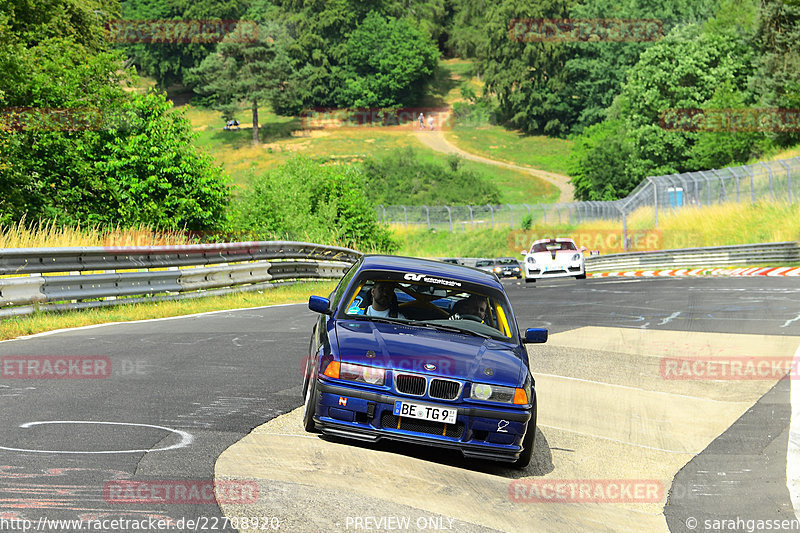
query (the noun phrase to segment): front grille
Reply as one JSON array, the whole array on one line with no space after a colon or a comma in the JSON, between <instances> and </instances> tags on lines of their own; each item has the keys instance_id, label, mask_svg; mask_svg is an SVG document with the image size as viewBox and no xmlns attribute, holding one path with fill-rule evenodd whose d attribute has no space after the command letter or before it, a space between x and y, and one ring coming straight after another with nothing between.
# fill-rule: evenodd
<instances>
[{"instance_id":1,"label":"front grille","mask_svg":"<svg viewBox=\"0 0 800 533\"><path fill-rule=\"evenodd\" d=\"M423 376L419 376L407 374L399 374L395 376L395 388L398 392L411 395L420 396L424 395L426 388L426 380Z\"/></svg>"},{"instance_id":2,"label":"front grille","mask_svg":"<svg viewBox=\"0 0 800 533\"><path fill-rule=\"evenodd\" d=\"M431 380L429 391L429 397L434 398L448 400L453 400L458 398L461 388L461 382L435 378Z\"/></svg>"},{"instance_id":3,"label":"front grille","mask_svg":"<svg viewBox=\"0 0 800 533\"><path fill-rule=\"evenodd\" d=\"M405 417L397 417L388 411L384 411L381 417L381 426L385 428L394 429L401 429L406 431L457 438L462 437L464 430L464 425L461 421L454 424L444 424L437 422L421 420Z\"/></svg>"}]
</instances>

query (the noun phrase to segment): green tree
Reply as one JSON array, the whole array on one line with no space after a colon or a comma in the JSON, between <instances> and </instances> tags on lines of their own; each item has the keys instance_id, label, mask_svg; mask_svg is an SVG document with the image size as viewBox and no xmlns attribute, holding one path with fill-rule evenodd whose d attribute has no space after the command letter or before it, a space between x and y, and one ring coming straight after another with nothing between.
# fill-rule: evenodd
<instances>
[{"instance_id":1,"label":"green tree","mask_svg":"<svg viewBox=\"0 0 800 533\"><path fill-rule=\"evenodd\" d=\"M253 145L259 144L259 106L269 102L277 113L289 113L298 111L301 100L298 96L300 80L293 74L287 50L288 39L278 26L262 24L256 42L238 42L226 37L219 45L216 52L204 59L200 66L190 72L189 79L197 82L196 92L213 96L214 107L223 112L226 118L232 117L239 103L244 100L251 103L253 130Z\"/></svg>"},{"instance_id":2,"label":"green tree","mask_svg":"<svg viewBox=\"0 0 800 533\"><path fill-rule=\"evenodd\" d=\"M178 229L185 227L195 230L216 229L224 225L229 191L221 170L208 155L200 153L191 143L195 135L183 113L174 111L172 103L162 93L151 91L146 94L133 96L109 118L109 130L101 134L92 156L92 164L97 176L95 195L103 207L103 211L93 213L88 219L106 224L118 223L125 226L147 224L163 228Z\"/></svg>"},{"instance_id":3,"label":"green tree","mask_svg":"<svg viewBox=\"0 0 800 533\"><path fill-rule=\"evenodd\" d=\"M588 129L578 139L578 147L571 166L580 199L622 197L647 176L697 170L691 166L698 163L700 157L712 157L704 143L693 153L699 134L691 131L671 131L660 126L661 115L669 109L698 108L712 100L718 87L725 86L745 104L754 99L747 88L754 69L754 54L745 41L729 34L707 34L697 24L675 29L661 41L644 51L629 72L620 94L608 110L609 124ZM613 163L614 177L601 167L609 146L629 154L624 165ZM712 142L709 138L702 143Z\"/></svg>"},{"instance_id":4,"label":"green tree","mask_svg":"<svg viewBox=\"0 0 800 533\"><path fill-rule=\"evenodd\" d=\"M192 69L200 65L204 58L213 53L216 47L216 43L188 42L169 43L120 43L117 47L125 53L142 74L153 77L159 87L165 89L174 85L192 85L185 75ZM246 0L203 0L188 2L184 0L123 0L122 4L124 20L238 20L244 13L250 1Z\"/></svg>"},{"instance_id":5,"label":"green tree","mask_svg":"<svg viewBox=\"0 0 800 533\"><path fill-rule=\"evenodd\" d=\"M486 44L486 54L482 57L481 69L484 73L487 90L496 94L499 120L523 131L559 135L568 131L570 120L569 105L558 95L564 84L564 65L569 56L563 43L541 42L527 42L509 35L509 24L516 19L539 18L566 18L575 0L545 0L534 3L523 0L502 0L489 6L486 13L486 27L489 37Z\"/></svg>"},{"instance_id":6,"label":"green tree","mask_svg":"<svg viewBox=\"0 0 800 533\"><path fill-rule=\"evenodd\" d=\"M348 107L390 107L412 104L421 98L427 83L435 71L439 54L437 48L423 32L403 19L385 18L371 11L350 35L346 42L343 69L344 86L340 94L339 104Z\"/></svg>"},{"instance_id":7,"label":"green tree","mask_svg":"<svg viewBox=\"0 0 800 533\"><path fill-rule=\"evenodd\" d=\"M0 133L0 147L5 163L0 170L0 223L10 223L24 216L31 220L48 219L60 224L92 223L128 225L142 223L174 228L209 229L223 224L227 192L220 170L190 145L191 129L188 121L173 113L163 94L140 95L126 90L133 82L118 53L92 49L68 37L58 36L29 42L27 30L17 35L7 17L0 17L0 91L3 107L22 108L8 113L14 115L10 134ZM51 20L45 13L38 13L43 20ZM53 122L56 116L68 119Z\"/></svg>"},{"instance_id":8,"label":"green tree","mask_svg":"<svg viewBox=\"0 0 800 533\"><path fill-rule=\"evenodd\" d=\"M759 53L757 74L754 78L754 85L760 96L760 106L789 109L800 109L800 50L798 46L800 39L800 3L796 2L791 3L778 0L763 0L761 7L761 13L756 39L756 46ZM787 132L771 132L770 137L778 146L787 146L800 142L800 132Z\"/></svg>"}]
</instances>

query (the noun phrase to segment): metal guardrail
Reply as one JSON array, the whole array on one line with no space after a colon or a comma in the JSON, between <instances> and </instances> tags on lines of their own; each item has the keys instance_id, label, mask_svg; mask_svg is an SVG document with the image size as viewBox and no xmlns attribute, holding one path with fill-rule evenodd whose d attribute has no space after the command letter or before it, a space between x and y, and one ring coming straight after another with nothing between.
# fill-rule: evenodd
<instances>
[{"instance_id":1,"label":"metal guardrail","mask_svg":"<svg viewBox=\"0 0 800 533\"><path fill-rule=\"evenodd\" d=\"M0 317L29 314L37 309L48 310L76 309L164 299L180 299L268 288L276 282L301 279L338 279L361 256L360 252L349 249L302 242L271 241L213 244L140 247L92 247L5 249L0 252ZM132 296L147 296L143 298L128 298Z\"/></svg>"},{"instance_id":2,"label":"metal guardrail","mask_svg":"<svg viewBox=\"0 0 800 533\"><path fill-rule=\"evenodd\" d=\"M623 253L586 257L586 272L597 272L619 270L645 270L679 268L694 268L709 267L773 265L780 263L791 263L800 264L800 242L782 242L697 248Z\"/></svg>"}]
</instances>

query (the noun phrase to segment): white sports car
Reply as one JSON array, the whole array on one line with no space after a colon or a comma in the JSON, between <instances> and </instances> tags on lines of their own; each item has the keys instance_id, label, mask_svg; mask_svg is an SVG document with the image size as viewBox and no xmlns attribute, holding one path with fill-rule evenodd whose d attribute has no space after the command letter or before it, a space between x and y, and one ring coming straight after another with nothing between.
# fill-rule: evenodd
<instances>
[{"instance_id":1,"label":"white sports car","mask_svg":"<svg viewBox=\"0 0 800 533\"><path fill-rule=\"evenodd\" d=\"M578 247L573 240L568 238L558 238L556 239L543 239L535 241L529 250L521 252L525 255L524 268L525 282L534 282L538 279L556 277L574 277L580 279L586 279L584 254Z\"/></svg>"}]
</instances>

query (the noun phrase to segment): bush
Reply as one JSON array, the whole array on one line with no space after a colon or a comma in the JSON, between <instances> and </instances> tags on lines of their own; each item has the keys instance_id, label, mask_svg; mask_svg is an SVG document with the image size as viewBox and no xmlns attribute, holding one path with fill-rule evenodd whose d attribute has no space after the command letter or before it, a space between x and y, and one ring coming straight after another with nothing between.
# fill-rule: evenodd
<instances>
[{"instance_id":1,"label":"bush","mask_svg":"<svg viewBox=\"0 0 800 533\"><path fill-rule=\"evenodd\" d=\"M254 179L250 190L235 205L235 223L239 231L245 231L265 239L305 240L385 252L396 250L396 244L391 239L387 228L378 223L374 204L367 200L364 174L358 167L319 164L306 157L296 157L274 170Z\"/></svg>"},{"instance_id":2,"label":"bush","mask_svg":"<svg viewBox=\"0 0 800 533\"><path fill-rule=\"evenodd\" d=\"M477 173L462 166L460 158L454 156L448 159L447 165L421 160L419 154L413 148L397 149L384 157L367 159L363 164L364 174L369 178L370 186L367 190L368 197L374 204L435 205L496 204L500 202L501 194L497 187Z\"/></svg>"}]
</instances>

